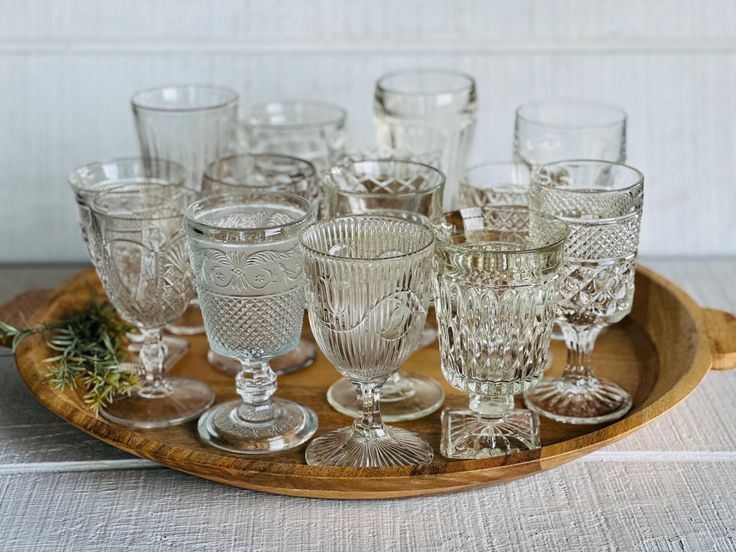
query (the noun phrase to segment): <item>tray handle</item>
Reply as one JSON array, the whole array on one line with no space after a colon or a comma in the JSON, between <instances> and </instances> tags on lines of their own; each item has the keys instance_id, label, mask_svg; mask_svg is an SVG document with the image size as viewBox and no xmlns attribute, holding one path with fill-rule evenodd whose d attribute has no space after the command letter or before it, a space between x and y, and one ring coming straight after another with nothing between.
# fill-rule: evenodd
<instances>
[{"instance_id":1,"label":"tray handle","mask_svg":"<svg viewBox=\"0 0 736 552\"><path fill-rule=\"evenodd\" d=\"M724 311L713 309L703 309L706 331L710 344L712 359L712 364L711 369L716 370L727 370L736 369L736 316Z\"/></svg>"}]
</instances>

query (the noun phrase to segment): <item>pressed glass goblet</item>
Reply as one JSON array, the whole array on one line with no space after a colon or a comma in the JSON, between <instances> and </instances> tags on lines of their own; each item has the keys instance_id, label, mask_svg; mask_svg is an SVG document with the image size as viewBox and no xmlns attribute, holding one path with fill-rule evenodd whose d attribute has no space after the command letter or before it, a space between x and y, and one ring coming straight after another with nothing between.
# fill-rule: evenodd
<instances>
[{"instance_id":1,"label":"pressed glass goblet","mask_svg":"<svg viewBox=\"0 0 736 552\"><path fill-rule=\"evenodd\" d=\"M131 101L142 156L147 159L154 158L170 159L183 165L187 172L186 186L198 192L201 188L203 172L211 162L234 153L237 143L237 124L238 94L230 89L206 85L184 85L180 86L167 86L141 91L135 94ZM191 335L204 332L200 315L195 303L182 319L168 325L167 330L174 334Z\"/></svg>"},{"instance_id":2,"label":"pressed glass goblet","mask_svg":"<svg viewBox=\"0 0 736 552\"><path fill-rule=\"evenodd\" d=\"M380 410L382 385L416 349L425 320L431 293L431 260L433 248L433 234L427 226L396 218L366 215L342 217L318 222L305 230L300 241L304 248L309 318L313 333L322 351L342 375L352 382L358 396L358 413L352 426L325 434L311 442L305 453L307 464L364 467L428 464L433 460L433 449L417 435L401 428L384 425Z\"/></svg>"},{"instance_id":3,"label":"pressed glass goblet","mask_svg":"<svg viewBox=\"0 0 736 552\"><path fill-rule=\"evenodd\" d=\"M619 107L601 102L579 99L554 99L521 105L516 111L514 142L514 158L534 168L547 163L570 159L593 159L617 162L623 162L626 158L626 113Z\"/></svg>"},{"instance_id":4,"label":"pressed glass goblet","mask_svg":"<svg viewBox=\"0 0 736 552\"><path fill-rule=\"evenodd\" d=\"M595 339L602 329L619 321L630 312L633 303L635 269L643 200L643 175L636 169L612 162L583 160L558 162L542 166L532 178L530 203L533 207L566 221L571 229L564 251L563 272L557 316L567 347L567 364L561 377L546 378L524 395L528 408L557 421L574 424L597 424L617 419L626 414L633 404L630 394L614 382L595 377L591 357Z\"/></svg>"},{"instance_id":5,"label":"pressed glass goblet","mask_svg":"<svg viewBox=\"0 0 736 552\"><path fill-rule=\"evenodd\" d=\"M207 168L203 177L202 192L205 196L240 192L277 191L299 195L311 201L316 210L318 206L319 186L315 167L308 161L284 155L268 154L243 154L229 157L216 161ZM311 341L300 339L293 350L270 360L273 371L280 375L293 372L310 366L316 358L317 348ZM240 371L241 365L239 361L210 350L208 354L208 361L217 368L235 375Z\"/></svg>"},{"instance_id":6,"label":"pressed glass goblet","mask_svg":"<svg viewBox=\"0 0 736 552\"><path fill-rule=\"evenodd\" d=\"M430 127L442 133L444 140L443 156L441 166L447 177L444 199L444 209L454 208L459 182L473 138L476 119L476 86L473 77L452 70L424 69L412 69L384 74L376 83L374 97L374 120L379 145L411 151L415 150L409 129L424 126Z\"/></svg>"},{"instance_id":7,"label":"pressed glass goblet","mask_svg":"<svg viewBox=\"0 0 736 552\"><path fill-rule=\"evenodd\" d=\"M289 400L274 397L277 377L269 365L269 359L292 350L299 340L305 304L303 259L298 237L303 228L315 218L311 202L299 196L277 192L245 192L208 197L194 203L188 208L185 221L190 256L210 347L217 353L238 360L242 366L235 379L239 399L219 404L201 416L198 426L199 437L213 446L233 453L248 454L270 453L295 447L309 439L318 427L317 417L309 408Z\"/></svg>"},{"instance_id":8,"label":"pressed glass goblet","mask_svg":"<svg viewBox=\"0 0 736 552\"><path fill-rule=\"evenodd\" d=\"M372 214L398 217L430 224L441 219L441 206L444 175L436 169L424 164L406 161L384 159L349 162L330 170L323 181L326 217L334 217L351 214ZM427 415L440 408L444 400L444 390L434 379L417 374L396 372L389 376L381 396L381 407L384 420L397 421L416 419ZM347 378L341 378L328 389L327 400L337 411L355 417L358 406L353 386ZM427 345L436 339L436 331L431 325L425 325L420 344Z\"/></svg>"},{"instance_id":9,"label":"pressed glass goblet","mask_svg":"<svg viewBox=\"0 0 736 552\"><path fill-rule=\"evenodd\" d=\"M527 206L530 180L530 168L522 162L504 161L506 162L494 162L477 165L466 170L460 182L458 200L458 208L475 207Z\"/></svg>"},{"instance_id":10,"label":"pressed glass goblet","mask_svg":"<svg viewBox=\"0 0 736 552\"><path fill-rule=\"evenodd\" d=\"M547 359L559 284L563 245L568 231L564 223L553 217L522 207L501 207L497 208L469 208L447 213L438 229L435 257L435 305L438 322L442 373L450 384L470 394L469 409L445 409L442 414L441 454L449 458L474 459L534 449L540 446L539 421L536 414L527 410L514 410L514 395L534 385L540 378Z\"/></svg>"},{"instance_id":11,"label":"pressed glass goblet","mask_svg":"<svg viewBox=\"0 0 736 552\"><path fill-rule=\"evenodd\" d=\"M98 194L91 201L93 242L98 256L96 268L109 299L122 318L137 327L143 336L140 358L146 376L141 385L130 397L116 397L110 405L100 410L102 416L118 424L139 428L160 428L182 423L196 418L213 403L214 395L208 385L193 379L163 375L164 352L161 339L161 327L182 314L194 294L192 271L186 255L182 223L183 212L194 195L181 185L170 184L162 186L139 184Z\"/></svg>"}]
</instances>

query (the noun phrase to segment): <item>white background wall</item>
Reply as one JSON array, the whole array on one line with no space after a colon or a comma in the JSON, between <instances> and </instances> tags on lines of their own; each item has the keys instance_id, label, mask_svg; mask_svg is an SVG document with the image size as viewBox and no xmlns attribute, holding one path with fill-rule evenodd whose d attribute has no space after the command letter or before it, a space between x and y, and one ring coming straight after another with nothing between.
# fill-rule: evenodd
<instances>
[{"instance_id":1,"label":"white background wall","mask_svg":"<svg viewBox=\"0 0 736 552\"><path fill-rule=\"evenodd\" d=\"M286 97L324 99L341 104L349 110L352 132L370 133L373 82L383 71L410 66L456 67L473 74L478 81L480 105L474 160L509 159L514 109L521 102L553 96L574 96L603 99L624 106L630 115L629 161L647 175L642 253L691 255L736 254L736 2L729 0L306 0L0 0L0 191L0 262L79 260L85 258L66 176L84 162L137 153L129 99L137 89L165 83L209 82L232 86L241 93L241 107L259 101Z\"/></svg>"}]
</instances>

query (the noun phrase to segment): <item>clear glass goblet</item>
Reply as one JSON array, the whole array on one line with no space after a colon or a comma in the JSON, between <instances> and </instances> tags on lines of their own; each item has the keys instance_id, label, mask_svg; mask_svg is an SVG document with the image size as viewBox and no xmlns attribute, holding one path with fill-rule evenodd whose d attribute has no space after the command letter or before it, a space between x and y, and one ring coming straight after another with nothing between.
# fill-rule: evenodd
<instances>
[{"instance_id":1,"label":"clear glass goblet","mask_svg":"<svg viewBox=\"0 0 736 552\"><path fill-rule=\"evenodd\" d=\"M444 139L443 156L441 166L447 177L444 199L444 209L453 209L456 201L459 180L464 169L475 129L477 104L475 80L471 77L457 71L437 69L410 69L385 74L376 81L374 97L374 121L379 145L411 151L416 151L417 147L412 141L411 129L420 126L426 126L441 132Z\"/></svg>"},{"instance_id":2,"label":"clear glass goblet","mask_svg":"<svg viewBox=\"0 0 736 552\"><path fill-rule=\"evenodd\" d=\"M242 192L277 191L299 195L311 201L316 210L318 206L319 188L318 179L315 167L308 161L289 156L273 154L240 154L213 162L204 173L201 193L205 196ZM301 338L293 350L273 358L270 362L272 369L279 375L295 372L311 365L317 357L317 346L312 342ZM210 349L207 357L209 362L217 368L233 375L237 374L241 368L240 362L236 359L222 355Z\"/></svg>"},{"instance_id":3,"label":"clear glass goblet","mask_svg":"<svg viewBox=\"0 0 736 552\"><path fill-rule=\"evenodd\" d=\"M186 255L182 218L186 206L193 198L192 192L177 184L158 185L141 183L97 194L91 203L93 241L98 257L96 268L110 301L122 318L137 327L143 336L140 354L145 376L141 386L128 397L116 397L110 405L100 410L102 417L119 424L139 428L161 428L194 420L213 403L214 394L208 385L194 379L167 376L163 374L164 354L161 337L162 327L183 313L194 294L192 271Z\"/></svg>"},{"instance_id":4,"label":"clear glass goblet","mask_svg":"<svg viewBox=\"0 0 736 552\"><path fill-rule=\"evenodd\" d=\"M307 441L318 428L317 417L311 409L292 401L275 397L277 376L269 365L269 359L292 350L298 342L301 331L305 303L303 258L298 239L301 230L315 218L311 202L299 196L277 192L245 192L208 197L194 203L187 210L185 224L190 256L210 347L217 353L239 360L241 368L235 379L239 399L219 404L202 415L198 424L199 437L213 446L233 453L246 454L262 454L293 448Z\"/></svg>"},{"instance_id":5,"label":"clear glass goblet","mask_svg":"<svg viewBox=\"0 0 736 552\"><path fill-rule=\"evenodd\" d=\"M442 414L441 452L446 458L472 459L503 455L540 447L539 422L536 414L527 410L514 410L514 395L534 385L540 378L547 359L559 284L563 245L568 231L566 224L551 216L522 207L499 207L495 208L469 208L447 213L438 229L435 257L435 305L438 322L442 374L452 386L470 394L469 409L445 409Z\"/></svg>"},{"instance_id":6,"label":"clear glass goblet","mask_svg":"<svg viewBox=\"0 0 736 552\"><path fill-rule=\"evenodd\" d=\"M141 91L132 96L131 103L142 156L147 159L154 158L164 158L180 163L187 171L186 186L198 192L201 188L203 172L211 162L235 153L237 142L237 126L238 94L230 89L207 85L184 85L180 86L165 86ZM194 335L204 331L200 314L195 302L182 319L174 321L165 328L172 333L183 335Z\"/></svg>"},{"instance_id":7,"label":"clear glass goblet","mask_svg":"<svg viewBox=\"0 0 736 552\"><path fill-rule=\"evenodd\" d=\"M534 388L525 393L527 407L558 422L576 424L595 424L615 420L625 415L632 406L632 396L617 384L594 376L591 357L595 339L602 329L619 321L630 312L633 303L635 270L643 201L643 175L636 169L620 164L603 161L582 160L559 162L541 166L532 178L530 204L535 208L564 220L570 226L570 235L564 250L563 273L556 319L562 329L567 349L567 363L562 376L545 378Z\"/></svg>"},{"instance_id":8,"label":"clear glass goblet","mask_svg":"<svg viewBox=\"0 0 736 552\"><path fill-rule=\"evenodd\" d=\"M425 321L431 293L431 261L434 242L432 232L427 226L396 218L367 215L358 215L325 220L308 227L302 236L307 277L307 300L311 327L318 344L325 355L341 374L352 382L358 397L358 413L352 426L325 434L311 442L305 453L307 464L369 467L427 464L433 460L433 449L417 435L401 428L384 425L381 415L381 391L384 383L415 350Z\"/></svg>"},{"instance_id":9,"label":"clear glass goblet","mask_svg":"<svg viewBox=\"0 0 736 552\"><path fill-rule=\"evenodd\" d=\"M527 206L530 180L530 168L522 162L504 161L480 164L466 170L460 181L458 199L458 208L477 207Z\"/></svg>"},{"instance_id":10,"label":"clear glass goblet","mask_svg":"<svg viewBox=\"0 0 736 552\"><path fill-rule=\"evenodd\" d=\"M372 214L397 217L431 224L441 218L442 209L441 204L445 176L435 168L416 162L383 159L348 162L330 170L323 180L326 217L333 217L352 214ZM433 379L422 375L397 372L390 375L384 386L381 397L381 408L384 419L388 421L400 421L421 418L439 409L444 401L444 392L440 384ZM328 389L327 400L337 411L350 416L356 416L358 405L353 386L347 378L341 378ZM425 325L419 345L425 346L435 341L437 334L432 325Z\"/></svg>"}]
</instances>

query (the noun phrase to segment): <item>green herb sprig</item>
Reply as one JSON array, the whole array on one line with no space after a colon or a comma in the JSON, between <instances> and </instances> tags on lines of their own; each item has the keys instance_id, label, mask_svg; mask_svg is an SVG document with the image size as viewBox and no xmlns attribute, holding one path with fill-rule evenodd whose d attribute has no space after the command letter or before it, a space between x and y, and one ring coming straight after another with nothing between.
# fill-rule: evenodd
<instances>
[{"instance_id":1,"label":"green herb sprig","mask_svg":"<svg viewBox=\"0 0 736 552\"><path fill-rule=\"evenodd\" d=\"M109 404L115 395L129 395L139 384L138 375L133 371L121 369L122 350L125 342L124 334L132 328L120 319L113 307L106 301L101 302L93 294L87 307L73 313L55 323L36 327L17 328L0 321L0 341L8 342L14 351L24 340L33 335L42 334L48 348L57 353L44 361L49 364L47 378L53 388L61 390L75 387L79 381L84 385L86 392L84 396L85 404L94 411Z\"/></svg>"}]
</instances>

